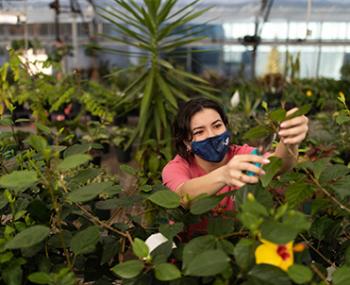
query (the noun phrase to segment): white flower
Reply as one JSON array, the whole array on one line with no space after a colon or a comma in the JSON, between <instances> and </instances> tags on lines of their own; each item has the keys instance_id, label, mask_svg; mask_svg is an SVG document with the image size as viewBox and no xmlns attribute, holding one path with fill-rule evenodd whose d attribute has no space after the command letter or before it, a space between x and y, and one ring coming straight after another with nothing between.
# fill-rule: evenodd
<instances>
[{"instance_id":1,"label":"white flower","mask_svg":"<svg viewBox=\"0 0 350 285\"><path fill-rule=\"evenodd\" d=\"M240 95L238 90L236 90L233 94L230 101L231 105L233 108L237 107L240 102Z\"/></svg>"},{"instance_id":2,"label":"white flower","mask_svg":"<svg viewBox=\"0 0 350 285\"><path fill-rule=\"evenodd\" d=\"M168 241L168 240L165 236L160 233L155 233L157 234L153 234L147 238L145 242L149 249L150 254L155 248L156 248L162 244ZM176 246L174 242L172 248L176 248Z\"/></svg>"}]
</instances>

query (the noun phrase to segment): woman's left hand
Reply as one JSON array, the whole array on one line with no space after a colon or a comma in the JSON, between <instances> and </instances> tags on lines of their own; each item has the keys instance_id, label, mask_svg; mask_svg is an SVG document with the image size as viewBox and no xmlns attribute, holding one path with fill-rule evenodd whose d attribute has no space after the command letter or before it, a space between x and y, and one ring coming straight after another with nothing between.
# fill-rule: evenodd
<instances>
[{"instance_id":1,"label":"woman's left hand","mask_svg":"<svg viewBox=\"0 0 350 285\"><path fill-rule=\"evenodd\" d=\"M280 124L280 129L278 133L280 137L281 142L286 145L297 145L301 143L305 138L307 134L308 130L308 123L309 119L305 116L299 116L286 121L285 121ZM298 110L297 108L293 108L287 112L287 116L297 111Z\"/></svg>"}]
</instances>

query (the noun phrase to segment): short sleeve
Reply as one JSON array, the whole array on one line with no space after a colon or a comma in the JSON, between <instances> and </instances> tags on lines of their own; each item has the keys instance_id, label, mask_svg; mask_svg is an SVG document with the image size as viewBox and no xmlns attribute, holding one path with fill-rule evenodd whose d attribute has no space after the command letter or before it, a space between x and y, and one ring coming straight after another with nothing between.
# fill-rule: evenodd
<instances>
[{"instance_id":1,"label":"short sleeve","mask_svg":"<svg viewBox=\"0 0 350 285\"><path fill-rule=\"evenodd\" d=\"M182 184L187 181L191 179L189 166L187 162L185 160L176 158L172 160L163 168L162 175L163 184L167 187L173 191L174 191Z\"/></svg>"}]
</instances>

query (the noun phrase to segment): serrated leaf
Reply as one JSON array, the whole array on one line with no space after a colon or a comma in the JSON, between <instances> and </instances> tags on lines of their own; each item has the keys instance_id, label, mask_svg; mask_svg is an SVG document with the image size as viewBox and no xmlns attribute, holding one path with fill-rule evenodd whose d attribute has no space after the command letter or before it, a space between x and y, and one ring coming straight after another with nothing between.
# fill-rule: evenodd
<instances>
[{"instance_id":1,"label":"serrated leaf","mask_svg":"<svg viewBox=\"0 0 350 285\"><path fill-rule=\"evenodd\" d=\"M309 184L303 183L296 183L289 185L285 193L286 200L291 208L295 208L297 207L303 202L307 199L311 197L314 192L313 188Z\"/></svg>"},{"instance_id":2,"label":"serrated leaf","mask_svg":"<svg viewBox=\"0 0 350 285\"><path fill-rule=\"evenodd\" d=\"M256 126L244 134L243 138L247 140L255 140L263 138L269 135L269 134L274 131L268 127L264 126Z\"/></svg>"},{"instance_id":3,"label":"serrated leaf","mask_svg":"<svg viewBox=\"0 0 350 285\"><path fill-rule=\"evenodd\" d=\"M349 196L350 196L350 191L349 187L350 183L350 176L346 176L341 178L334 183L331 184L330 187L332 189L338 194L341 199L343 199Z\"/></svg>"},{"instance_id":4,"label":"serrated leaf","mask_svg":"<svg viewBox=\"0 0 350 285\"><path fill-rule=\"evenodd\" d=\"M0 186L6 188L11 189L17 192L21 192L25 190L35 184L38 180L38 179L37 175L35 171L27 170L22 170L18 171L14 171L9 174L8 174L1 176L0 181Z\"/></svg>"},{"instance_id":5,"label":"serrated leaf","mask_svg":"<svg viewBox=\"0 0 350 285\"><path fill-rule=\"evenodd\" d=\"M158 280L163 281L169 281L177 279L181 277L181 273L178 268L174 265L169 263L164 263L156 265L155 270L155 276Z\"/></svg>"},{"instance_id":6,"label":"serrated leaf","mask_svg":"<svg viewBox=\"0 0 350 285\"><path fill-rule=\"evenodd\" d=\"M282 161L280 158L274 157L269 157L270 163L266 165L263 166L263 168L266 173L266 174L260 177L261 182L263 186L264 187L268 186L272 180L275 175L279 172L282 165Z\"/></svg>"},{"instance_id":7,"label":"serrated leaf","mask_svg":"<svg viewBox=\"0 0 350 285\"><path fill-rule=\"evenodd\" d=\"M286 111L283 109L279 109L272 111L269 115L270 119L275 122L279 123L283 121L285 119L286 115Z\"/></svg>"},{"instance_id":8,"label":"serrated leaf","mask_svg":"<svg viewBox=\"0 0 350 285\"><path fill-rule=\"evenodd\" d=\"M160 190L162 191L158 191L149 196L148 199L149 200L155 204L165 208L177 208L180 204L180 196L175 193L169 190Z\"/></svg>"},{"instance_id":9,"label":"serrated leaf","mask_svg":"<svg viewBox=\"0 0 350 285\"><path fill-rule=\"evenodd\" d=\"M61 162L57 165L57 168L62 171L66 171L79 166L87 162L93 158L89 155L85 154L76 154L67 157Z\"/></svg>"},{"instance_id":10,"label":"serrated leaf","mask_svg":"<svg viewBox=\"0 0 350 285\"><path fill-rule=\"evenodd\" d=\"M295 264L288 268L287 274L293 281L294 282L298 284L302 284L310 282L312 278L313 274L311 270L307 267L302 265L296 264Z\"/></svg>"},{"instance_id":11,"label":"serrated leaf","mask_svg":"<svg viewBox=\"0 0 350 285\"><path fill-rule=\"evenodd\" d=\"M132 260L128 261L121 263L118 264L111 269L114 273L121 277L126 279L130 279L135 277L140 274L143 269L144 265L143 262L142 262L138 260Z\"/></svg>"},{"instance_id":12,"label":"serrated leaf","mask_svg":"<svg viewBox=\"0 0 350 285\"><path fill-rule=\"evenodd\" d=\"M37 244L44 240L49 234L50 230L48 227L40 225L36 225L22 231L15 236L15 237L6 243L5 248L8 249L16 249L27 248Z\"/></svg>"},{"instance_id":13,"label":"serrated leaf","mask_svg":"<svg viewBox=\"0 0 350 285\"><path fill-rule=\"evenodd\" d=\"M185 272L186 275L195 276L213 276L222 272L229 266L230 258L221 250L208 250L201 253L193 258L188 265L187 269Z\"/></svg>"},{"instance_id":14,"label":"serrated leaf","mask_svg":"<svg viewBox=\"0 0 350 285\"><path fill-rule=\"evenodd\" d=\"M326 183L337 179L345 176L350 173L350 168L342 164L334 164L327 166L322 172L320 175L319 180L320 183Z\"/></svg>"},{"instance_id":15,"label":"serrated leaf","mask_svg":"<svg viewBox=\"0 0 350 285\"><path fill-rule=\"evenodd\" d=\"M100 235L100 231L98 227L96 226L90 226L74 235L71 240L71 248L75 255L84 254L89 253L95 250L95 247L99 239Z\"/></svg>"},{"instance_id":16,"label":"serrated leaf","mask_svg":"<svg viewBox=\"0 0 350 285\"><path fill-rule=\"evenodd\" d=\"M285 118L285 120L289 120L293 118L307 114L311 109L311 105L307 104L308 105L305 105L299 108L298 109L297 111L289 115Z\"/></svg>"},{"instance_id":17,"label":"serrated leaf","mask_svg":"<svg viewBox=\"0 0 350 285\"><path fill-rule=\"evenodd\" d=\"M100 183L93 183L75 190L67 195L67 200L77 203L85 202L89 201L93 199L105 190L113 185L113 182L104 182Z\"/></svg>"}]
</instances>

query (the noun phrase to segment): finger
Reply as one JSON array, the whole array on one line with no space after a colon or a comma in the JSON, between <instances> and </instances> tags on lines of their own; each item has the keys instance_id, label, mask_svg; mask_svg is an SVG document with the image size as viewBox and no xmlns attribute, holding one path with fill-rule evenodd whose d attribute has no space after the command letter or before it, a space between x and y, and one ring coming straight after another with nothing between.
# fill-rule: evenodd
<instances>
[{"instance_id":1,"label":"finger","mask_svg":"<svg viewBox=\"0 0 350 285\"><path fill-rule=\"evenodd\" d=\"M297 111L298 111L298 108L296 107L293 108L287 111L286 116L288 116L292 114Z\"/></svg>"},{"instance_id":2,"label":"finger","mask_svg":"<svg viewBox=\"0 0 350 285\"><path fill-rule=\"evenodd\" d=\"M283 139L283 143L286 144L297 144L301 143L305 138L306 136L307 135L303 134L302 135L294 137L290 137Z\"/></svg>"},{"instance_id":3,"label":"finger","mask_svg":"<svg viewBox=\"0 0 350 285\"><path fill-rule=\"evenodd\" d=\"M265 173L262 169L262 168L252 163L247 163L245 162L240 164L240 169L243 171L249 171L254 173L258 175L264 175Z\"/></svg>"},{"instance_id":4,"label":"finger","mask_svg":"<svg viewBox=\"0 0 350 285\"><path fill-rule=\"evenodd\" d=\"M298 135L306 133L308 129L308 127L304 125L302 125L300 126L287 129L281 129L278 133L280 137L298 136Z\"/></svg>"},{"instance_id":5,"label":"finger","mask_svg":"<svg viewBox=\"0 0 350 285\"><path fill-rule=\"evenodd\" d=\"M289 120L285 121L280 124L280 128L283 129L287 129L296 126L305 124L306 126L308 123L308 118L305 116L300 116L293 118Z\"/></svg>"},{"instance_id":6,"label":"finger","mask_svg":"<svg viewBox=\"0 0 350 285\"><path fill-rule=\"evenodd\" d=\"M253 184L258 183L259 179L258 176L250 176L243 174L241 177L240 181L241 181L247 184L247 183L249 184Z\"/></svg>"},{"instance_id":7,"label":"finger","mask_svg":"<svg viewBox=\"0 0 350 285\"><path fill-rule=\"evenodd\" d=\"M264 164L268 164L270 161L266 158L262 156L251 154L245 154L243 155L238 155L234 156L234 158L230 161L237 162L254 162Z\"/></svg>"},{"instance_id":8,"label":"finger","mask_svg":"<svg viewBox=\"0 0 350 285\"><path fill-rule=\"evenodd\" d=\"M230 184L231 186L235 186L240 187L238 188L245 186L243 185L247 184L237 179L232 179Z\"/></svg>"}]
</instances>

